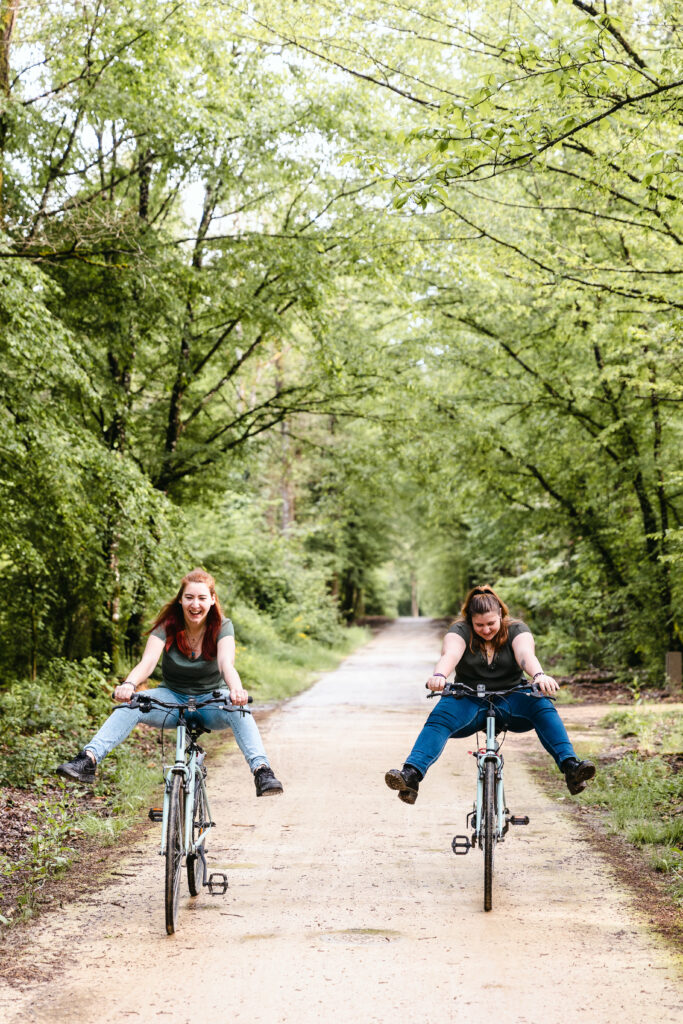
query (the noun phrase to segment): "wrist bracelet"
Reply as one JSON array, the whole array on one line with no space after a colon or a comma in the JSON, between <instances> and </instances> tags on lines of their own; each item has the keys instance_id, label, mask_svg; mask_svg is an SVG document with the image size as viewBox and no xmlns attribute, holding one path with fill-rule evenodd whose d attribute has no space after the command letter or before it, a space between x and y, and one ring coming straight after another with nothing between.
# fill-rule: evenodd
<instances>
[{"instance_id":1,"label":"wrist bracelet","mask_svg":"<svg viewBox=\"0 0 683 1024\"><path fill-rule=\"evenodd\" d=\"M437 676L445 679L447 677L442 673L438 672L434 672L432 675L433 677L437 677Z\"/></svg>"},{"instance_id":2,"label":"wrist bracelet","mask_svg":"<svg viewBox=\"0 0 683 1024\"><path fill-rule=\"evenodd\" d=\"M546 675L545 671L541 671L536 673L535 673L532 678L532 682L539 676Z\"/></svg>"}]
</instances>

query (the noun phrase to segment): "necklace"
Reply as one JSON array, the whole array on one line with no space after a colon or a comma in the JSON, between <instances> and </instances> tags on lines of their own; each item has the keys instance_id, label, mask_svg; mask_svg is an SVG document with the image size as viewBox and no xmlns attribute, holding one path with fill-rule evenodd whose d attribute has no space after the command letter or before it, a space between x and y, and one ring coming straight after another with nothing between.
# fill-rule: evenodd
<instances>
[{"instance_id":1,"label":"necklace","mask_svg":"<svg viewBox=\"0 0 683 1024\"><path fill-rule=\"evenodd\" d=\"M186 636L191 649L190 653L190 657L193 661L198 657L201 652L203 637L205 631L203 629L197 636L193 636L186 628Z\"/></svg>"},{"instance_id":2,"label":"necklace","mask_svg":"<svg viewBox=\"0 0 683 1024\"><path fill-rule=\"evenodd\" d=\"M495 646L485 643L484 642L482 654L488 668L492 668L496 659L496 655Z\"/></svg>"}]
</instances>

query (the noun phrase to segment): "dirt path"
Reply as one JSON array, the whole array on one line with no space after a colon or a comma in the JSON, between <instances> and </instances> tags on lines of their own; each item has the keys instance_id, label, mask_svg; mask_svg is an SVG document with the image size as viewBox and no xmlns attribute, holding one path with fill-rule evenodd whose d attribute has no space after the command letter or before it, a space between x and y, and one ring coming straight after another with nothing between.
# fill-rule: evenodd
<instances>
[{"instance_id":1,"label":"dirt path","mask_svg":"<svg viewBox=\"0 0 683 1024\"><path fill-rule=\"evenodd\" d=\"M264 1024L318 1024L438 1024L492 1013L500 1024L637 1024L656 1018L659 1024L683 1020L683 984L674 959L632 910L606 862L573 832L570 817L541 792L521 763L527 737L508 738L506 772L511 810L531 816L531 826L515 831L498 852L493 913L482 912L482 854L455 858L450 850L451 835L462 830L473 787L473 762L465 753L467 741L453 742L429 776L414 807L404 805L382 783L385 768L400 765L429 707L420 688L440 643L433 626L419 620L402 620L384 630L339 668L269 719L264 728L268 750L287 790L284 798L258 799L239 755L209 770L217 832L210 850L212 867L229 871L231 887L226 897L182 898L179 932L171 938L163 933L162 862L155 850L156 834L124 861L102 890L36 922L29 949L18 950L27 985L20 991L0 985L0 1015L8 1024L151 1021Z\"/></svg>"}]
</instances>

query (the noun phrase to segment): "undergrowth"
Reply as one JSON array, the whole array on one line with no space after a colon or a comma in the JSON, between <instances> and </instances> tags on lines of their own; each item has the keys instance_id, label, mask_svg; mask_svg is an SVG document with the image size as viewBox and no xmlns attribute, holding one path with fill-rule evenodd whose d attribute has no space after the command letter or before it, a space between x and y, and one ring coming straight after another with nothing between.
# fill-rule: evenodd
<instances>
[{"instance_id":1,"label":"undergrowth","mask_svg":"<svg viewBox=\"0 0 683 1024\"><path fill-rule=\"evenodd\" d=\"M614 730L619 739L627 741L632 748L616 757L608 752L603 756L595 779L579 799L585 805L598 807L603 810L608 828L642 850L652 867L666 876L674 898L683 907L683 712L663 705L656 707L635 707L613 711L600 723Z\"/></svg>"}]
</instances>

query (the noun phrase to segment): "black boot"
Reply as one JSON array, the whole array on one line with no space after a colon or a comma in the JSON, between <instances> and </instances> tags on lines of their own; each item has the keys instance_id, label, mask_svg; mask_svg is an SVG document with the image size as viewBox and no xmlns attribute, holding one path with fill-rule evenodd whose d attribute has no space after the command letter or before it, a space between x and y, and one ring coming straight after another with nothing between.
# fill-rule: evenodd
<instances>
[{"instance_id":1,"label":"black boot","mask_svg":"<svg viewBox=\"0 0 683 1024\"><path fill-rule=\"evenodd\" d=\"M254 773L254 779L257 797L264 795L274 795L283 793L283 786L276 778L271 768L267 765L261 765Z\"/></svg>"},{"instance_id":2,"label":"black boot","mask_svg":"<svg viewBox=\"0 0 683 1024\"><path fill-rule=\"evenodd\" d=\"M585 789L587 781L591 779L595 776L595 765L589 760L579 760L575 757L571 757L562 762L561 769L565 776L567 786L571 795L576 795Z\"/></svg>"},{"instance_id":3,"label":"black boot","mask_svg":"<svg viewBox=\"0 0 683 1024\"><path fill-rule=\"evenodd\" d=\"M417 798L420 780L422 782L423 776L414 766L405 763L402 770L393 769L388 771L385 775L385 782L390 789L398 791L399 799L408 804L414 804Z\"/></svg>"},{"instance_id":4,"label":"black boot","mask_svg":"<svg viewBox=\"0 0 683 1024\"><path fill-rule=\"evenodd\" d=\"M57 767L56 773L70 779L74 779L87 784L93 784L95 780L95 774L96 764L85 751L81 751L70 761L63 763Z\"/></svg>"}]
</instances>

